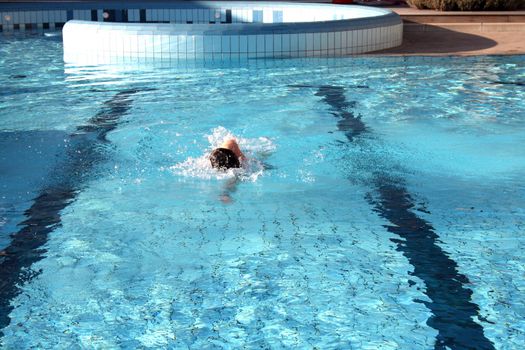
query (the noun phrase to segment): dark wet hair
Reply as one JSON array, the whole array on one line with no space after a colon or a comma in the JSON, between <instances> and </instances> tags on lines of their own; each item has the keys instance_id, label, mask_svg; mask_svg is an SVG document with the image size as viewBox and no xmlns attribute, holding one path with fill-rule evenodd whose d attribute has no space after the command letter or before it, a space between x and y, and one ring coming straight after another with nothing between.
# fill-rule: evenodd
<instances>
[{"instance_id":1,"label":"dark wet hair","mask_svg":"<svg viewBox=\"0 0 525 350\"><path fill-rule=\"evenodd\" d=\"M209 158L213 168L223 169L238 168L240 167L240 163L238 157L234 153L234 152L229 149L223 148L217 148L212 151Z\"/></svg>"}]
</instances>

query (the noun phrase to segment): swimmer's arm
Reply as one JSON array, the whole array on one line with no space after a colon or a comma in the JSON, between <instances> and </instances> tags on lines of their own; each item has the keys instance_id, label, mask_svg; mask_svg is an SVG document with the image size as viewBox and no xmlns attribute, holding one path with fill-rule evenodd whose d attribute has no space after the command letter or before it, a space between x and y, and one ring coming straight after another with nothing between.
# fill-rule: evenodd
<instances>
[{"instance_id":1,"label":"swimmer's arm","mask_svg":"<svg viewBox=\"0 0 525 350\"><path fill-rule=\"evenodd\" d=\"M231 150L240 160L245 161L246 159L245 155L244 155L240 149L236 140L234 139L227 139L221 146L222 148L226 148Z\"/></svg>"}]
</instances>

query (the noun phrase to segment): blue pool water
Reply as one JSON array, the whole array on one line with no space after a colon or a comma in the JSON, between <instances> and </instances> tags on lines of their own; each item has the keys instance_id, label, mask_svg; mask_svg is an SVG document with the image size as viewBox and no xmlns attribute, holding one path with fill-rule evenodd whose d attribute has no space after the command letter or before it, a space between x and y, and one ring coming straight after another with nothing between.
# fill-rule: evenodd
<instances>
[{"instance_id":1,"label":"blue pool water","mask_svg":"<svg viewBox=\"0 0 525 350\"><path fill-rule=\"evenodd\" d=\"M0 348L51 348L296 349L519 349L525 342L525 191L525 57L431 58L356 58L325 60L255 61L236 66L201 66L73 67L62 64L61 42L51 38L3 36L0 45ZM208 167L204 155L228 133L236 136L250 159L249 166L235 174L217 174Z\"/></svg>"}]
</instances>

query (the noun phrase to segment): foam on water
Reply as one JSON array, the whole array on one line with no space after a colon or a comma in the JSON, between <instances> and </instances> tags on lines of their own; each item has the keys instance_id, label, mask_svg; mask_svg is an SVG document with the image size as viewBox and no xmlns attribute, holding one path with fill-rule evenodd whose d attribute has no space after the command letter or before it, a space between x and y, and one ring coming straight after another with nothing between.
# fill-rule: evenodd
<instances>
[{"instance_id":1,"label":"foam on water","mask_svg":"<svg viewBox=\"0 0 525 350\"><path fill-rule=\"evenodd\" d=\"M252 138L245 138L237 136L232 132L224 127L220 126L213 129L211 133L206 136L210 145L203 155L196 157L188 157L185 161L176 164L168 168L174 175L199 178L204 179L222 179L237 178L242 181L255 181L264 174L265 169L265 165L262 160L277 148L270 139L266 137ZM241 149L246 156L246 160L241 162L241 168L235 169L229 169L225 171L219 171L211 166L209 159L209 155L212 150L218 147L227 139L236 139Z\"/></svg>"}]
</instances>

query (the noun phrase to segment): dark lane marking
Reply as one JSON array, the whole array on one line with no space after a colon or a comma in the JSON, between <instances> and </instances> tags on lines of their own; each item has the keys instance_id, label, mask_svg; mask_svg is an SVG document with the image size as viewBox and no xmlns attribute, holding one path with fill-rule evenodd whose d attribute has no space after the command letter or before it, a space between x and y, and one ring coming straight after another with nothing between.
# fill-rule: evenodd
<instances>
[{"instance_id":1,"label":"dark lane marking","mask_svg":"<svg viewBox=\"0 0 525 350\"><path fill-rule=\"evenodd\" d=\"M325 89L323 88L330 89L353 89L351 88L360 89L367 89L370 87L366 85L357 85L349 86L347 85L343 87L343 86L323 85L319 85L299 84L292 84L287 86L297 88L312 88Z\"/></svg>"},{"instance_id":2,"label":"dark lane marking","mask_svg":"<svg viewBox=\"0 0 525 350\"><path fill-rule=\"evenodd\" d=\"M525 82L517 81L494 81L489 83L494 84L512 85L521 86L525 86Z\"/></svg>"},{"instance_id":3,"label":"dark lane marking","mask_svg":"<svg viewBox=\"0 0 525 350\"><path fill-rule=\"evenodd\" d=\"M115 129L117 126L121 117L127 113L131 106L131 101L129 98L140 90L135 89L133 90L129 90L118 92L111 100L104 102L105 108L103 109L88 121L88 124L76 128L79 131L90 133L96 133L99 139L105 141L107 133Z\"/></svg>"},{"instance_id":4,"label":"dark lane marking","mask_svg":"<svg viewBox=\"0 0 525 350\"><path fill-rule=\"evenodd\" d=\"M493 343L485 337L482 326L472 320L481 319L478 306L471 301L472 291L466 287L470 282L466 276L458 272L458 266L438 244L439 238L431 224L416 215L413 211L415 206L412 198L403 184L402 180L374 173L373 178L374 189L378 196L375 200L370 194L367 199L379 215L390 222L390 225L384 225L386 229L404 239L391 239L397 246L397 250L402 252L414 267L413 275L423 280L426 286L426 293L432 302L422 302L432 311L432 316L428 319L427 324L438 331L435 349L471 349L484 350L494 349ZM333 115L339 118L338 126L339 130L345 133L349 141L367 131L366 127L359 117L355 117L353 113L346 109L353 105L347 101L342 87L334 87L324 86L318 88L316 95L322 97L324 102L330 106Z\"/></svg>"},{"instance_id":5,"label":"dark lane marking","mask_svg":"<svg viewBox=\"0 0 525 350\"><path fill-rule=\"evenodd\" d=\"M384 225L388 231L399 236L405 240L391 239L397 246L397 250L402 252L414 267L412 275L416 276L425 282L426 288L425 293L433 302L422 302L430 309L433 315L428 319L427 324L438 331L435 348L440 349L447 347L451 349L494 349L493 345L484 335L482 326L472 320L476 318L482 319L479 314L479 307L471 301L472 291L466 287L470 282L466 276L458 272L458 266L437 243L439 238L434 229L428 222L418 217L413 211L414 203L404 187L383 177L375 178L379 198L375 199L370 195L368 199L380 216L389 221L392 225Z\"/></svg>"},{"instance_id":6,"label":"dark lane marking","mask_svg":"<svg viewBox=\"0 0 525 350\"><path fill-rule=\"evenodd\" d=\"M366 127L360 118L361 117L355 117L353 113L349 112L348 109L355 107L355 102L348 102L344 96L345 88L341 86L319 85L321 86L309 85L288 85L288 87L297 88L313 88L317 89L317 93L314 95L322 97L322 101L331 106L331 113L340 120L337 121L338 130L343 131L349 140L352 141L354 137L358 136L362 133L367 131ZM369 88L365 85L357 85L356 86L352 86L349 88Z\"/></svg>"},{"instance_id":7,"label":"dark lane marking","mask_svg":"<svg viewBox=\"0 0 525 350\"><path fill-rule=\"evenodd\" d=\"M47 92L50 90L43 87L28 87L18 88L14 87L4 86L0 92L0 97L7 97L24 94L28 94L39 93Z\"/></svg>"},{"instance_id":8,"label":"dark lane marking","mask_svg":"<svg viewBox=\"0 0 525 350\"><path fill-rule=\"evenodd\" d=\"M75 199L87 177L90 169L101 162L104 158L99 146L100 140L105 141L107 133L116 128L121 118L130 110L132 101L130 97L139 90L128 90L117 93L112 99L105 102L102 110L89 120L88 124L77 128L78 133L71 136L72 145L68 153L65 166L55 170L61 174L59 182L43 189L34 200L33 205L23 214L28 218L19 225L23 228L11 235L12 240L9 246L5 248L0 256L0 337L4 336L1 330L10 324L9 314L14 308L9 304L20 292L19 287L39 272L30 272L31 265L45 257L46 250L42 247L46 244L49 234L61 224L60 212Z\"/></svg>"},{"instance_id":9,"label":"dark lane marking","mask_svg":"<svg viewBox=\"0 0 525 350\"><path fill-rule=\"evenodd\" d=\"M343 132L350 142L356 137L367 131L366 127L359 116L357 117L347 109L355 106L355 102L348 102L344 96L344 87L339 87L321 86L315 95L322 97L323 101L324 102L332 107L332 114L339 118L337 125L339 130Z\"/></svg>"}]
</instances>

